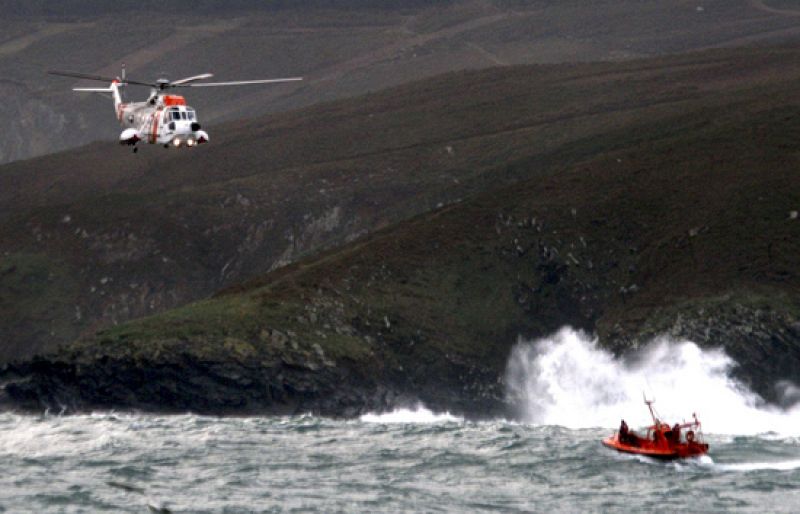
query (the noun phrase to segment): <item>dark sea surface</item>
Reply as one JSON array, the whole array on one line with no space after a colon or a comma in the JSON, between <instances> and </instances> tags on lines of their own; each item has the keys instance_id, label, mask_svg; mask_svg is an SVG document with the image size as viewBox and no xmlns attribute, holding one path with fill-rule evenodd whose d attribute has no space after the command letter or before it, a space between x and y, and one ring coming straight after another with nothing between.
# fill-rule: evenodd
<instances>
[{"instance_id":1,"label":"dark sea surface","mask_svg":"<svg viewBox=\"0 0 800 514\"><path fill-rule=\"evenodd\" d=\"M598 348L595 340L566 328L546 340L520 341L510 356L506 379L508 400L516 406L513 419L472 422L447 414L435 414L422 407L342 421L312 416L231 418L110 413L68 416L0 414L0 512L592 512L800 512L800 407L769 407L730 376L734 363L721 350L701 349L689 341L658 340L631 359L619 360ZM617 453L602 446L600 440L614 432L623 415L633 429L640 429L651 421L641 395L656 396L657 416L668 423L688 419L697 411L710 447L710 455L680 462L664 462ZM783 383L788 398L799 396L796 385Z\"/></svg>"},{"instance_id":2,"label":"dark sea surface","mask_svg":"<svg viewBox=\"0 0 800 514\"><path fill-rule=\"evenodd\" d=\"M599 440L611 432L606 428L572 429L497 421L475 423L419 411L410 411L346 422L310 416L283 418L227 418L104 414L68 417L0 415L0 460L4 468L0 480L0 509L9 512L145 512L166 507L173 512L547 512L609 511L794 512L800 511L800 439L769 434L753 436L707 435L711 456L684 462L668 463L622 455L602 447Z\"/></svg>"}]
</instances>

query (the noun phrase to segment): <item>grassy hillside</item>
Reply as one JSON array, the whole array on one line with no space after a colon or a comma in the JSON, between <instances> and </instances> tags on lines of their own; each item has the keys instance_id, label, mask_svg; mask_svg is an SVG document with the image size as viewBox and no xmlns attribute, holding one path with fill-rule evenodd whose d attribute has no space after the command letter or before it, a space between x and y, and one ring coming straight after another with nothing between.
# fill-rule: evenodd
<instances>
[{"instance_id":1,"label":"grassy hillside","mask_svg":"<svg viewBox=\"0 0 800 514\"><path fill-rule=\"evenodd\" d=\"M800 34L793 12L769 7L777 0L705 0L700 11L697 2L649 0L488 1L483 0L399 2L340 1L328 2L206 2L157 2L117 2L6 2L0 22L0 119L5 120L0 144L0 163L82 145L95 140L114 141L120 130L105 98L71 92L70 88L82 82L44 75L45 69L70 69L115 77L124 61L130 77L150 81L164 74L173 79L210 71L220 80L303 75L304 83L269 87L213 88L191 91L190 99L215 139L219 122L311 105L321 101L354 96L450 71L518 64L618 60L726 46L795 40ZM132 99L145 97L148 91L133 87L128 90Z\"/></svg>"},{"instance_id":2,"label":"grassy hillside","mask_svg":"<svg viewBox=\"0 0 800 514\"><path fill-rule=\"evenodd\" d=\"M135 156L119 147L97 144L72 152L11 164L0 168L0 241L3 249L0 265L9 272L0 277L2 316L0 358L22 357L100 328L181 305L324 248L342 244L381 227L504 185L553 177L586 160L658 141L677 140L690 146L680 154L691 161L699 151L716 152L710 163L730 159L761 169L749 156L725 157L741 144L737 141L722 147L717 135L704 135L726 119L749 121L752 102L790 101L800 72L795 46L783 48L721 51L629 63L520 67L455 73L360 98L224 126L214 144L190 153L152 148ZM13 266L25 256L33 256L50 278L42 287L20 288L24 269ZM710 221L698 217L689 229L707 230ZM666 185L660 184L649 194L661 194ZM739 135L746 141L757 126ZM787 149L770 158L786 159ZM780 138L792 145L791 133Z\"/></svg>"},{"instance_id":3,"label":"grassy hillside","mask_svg":"<svg viewBox=\"0 0 800 514\"><path fill-rule=\"evenodd\" d=\"M38 405L59 402L79 407L112 405L146 408L278 412L310 410L341 414L394 405L413 396L437 407L479 413L503 410L503 371L510 347L521 336L539 336L568 323L598 333L604 345L622 353L664 332L725 348L741 363L739 375L770 400L779 400L773 386L777 379L795 379L800 359L799 245L800 237L800 112L798 48L786 47L707 53L622 64L515 68L453 74L360 100L358 120L381 119L389 128L373 128L358 145L398 145L381 152L364 151L362 159L379 158L401 172L376 175L431 192L444 176L448 185L442 206L219 293L211 299L103 331L77 342L55 357L10 370L29 379L10 388L12 396ZM304 120L335 115L351 103L344 102L308 111ZM392 208L399 219L412 212L399 194ZM348 117L340 117L338 136L348 138ZM197 177L198 190L205 192L213 174ZM354 161L343 159L333 166L340 171ZM318 174L331 163L312 166ZM342 149L331 140L331 153ZM375 197L365 188L366 202Z\"/></svg>"},{"instance_id":4,"label":"grassy hillside","mask_svg":"<svg viewBox=\"0 0 800 514\"><path fill-rule=\"evenodd\" d=\"M786 92L798 77L794 46L775 49L722 51L631 63L520 67L456 73L364 97L222 126L214 144L190 153L151 148L134 156L120 147L97 144L78 150L0 167L0 234L2 267L9 269L24 255L35 255L53 277L67 276L68 286L54 285L67 307L26 309L27 302L47 305L52 295L43 288L19 289L13 272L0 278L3 293L2 358L30 355L100 328L181 305L324 248L357 238L372 230L501 185L551 175L587 158L639 143L645 130L655 138L666 138L736 111L739 103L774 89Z\"/></svg>"}]
</instances>

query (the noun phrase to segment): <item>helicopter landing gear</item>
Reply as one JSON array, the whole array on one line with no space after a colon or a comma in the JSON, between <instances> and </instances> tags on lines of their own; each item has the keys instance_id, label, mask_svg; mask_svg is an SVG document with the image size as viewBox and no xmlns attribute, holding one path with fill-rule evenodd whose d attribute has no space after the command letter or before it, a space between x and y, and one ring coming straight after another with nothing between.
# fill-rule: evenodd
<instances>
[{"instance_id":1,"label":"helicopter landing gear","mask_svg":"<svg viewBox=\"0 0 800 514\"><path fill-rule=\"evenodd\" d=\"M138 151L138 146L134 146L132 151L134 152L132 153L137 153Z\"/></svg>"}]
</instances>

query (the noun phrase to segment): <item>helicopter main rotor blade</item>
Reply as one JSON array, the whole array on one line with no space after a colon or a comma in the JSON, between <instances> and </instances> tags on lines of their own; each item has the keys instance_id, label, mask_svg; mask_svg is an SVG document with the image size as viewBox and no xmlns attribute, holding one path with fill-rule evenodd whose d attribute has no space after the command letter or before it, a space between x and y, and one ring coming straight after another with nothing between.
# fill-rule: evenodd
<instances>
[{"instance_id":1,"label":"helicopter main rotor blade","mask_svg":"<svg viewBox=\"0 0 800 514\"><path fill-rule=\"evenodd\" d=\"M67 71L50 70L46 73L54 75L85 79L106 82L111 82L117 78L107 77L89 74Z\"/></svg>"},{"instance_id":2,"label":"helicopter main rotor blade","mask_svg":"<svg viewBox=\"0 0 800 514\"><path fill-rule=\"evenodd\" d=\"M95 75L75 72L67 71L50 70L46 73L54 75L98 81L109 83L118 80L127 84L143 85L144 86L155 87L155 84L136 81L126 79L123 81L115 77L114 78Z\"/></svg>"},{"instance_id":3,"label":"helicopter main rotor blade","mask_svg":"<svg viewBox=\"0 0 800 514\"><path fill-rule=\"evenodd\" d=\"M284 82L303 81L303 77L295 77L291 78L270 79L260 80L238 81L224 82L202 83L191 84L193 83L183 84L178 84L172 83L173 86L178 87L205 87L228 86L258 84L280 83Z\"/></svg>"},{"instance_id":4,"label":"helicopter main rotor blade","mask_svg":"<svg viewBox=\"0 0 800 514\"><path fill-rule=\"evenodd\" d=\"M209 73L206 73L198 75L189 77L173 81L170 81L168 87L172 87L177 86L198 80L200 80L213 77L213 74Z\"/></svg>"}]
</instances>

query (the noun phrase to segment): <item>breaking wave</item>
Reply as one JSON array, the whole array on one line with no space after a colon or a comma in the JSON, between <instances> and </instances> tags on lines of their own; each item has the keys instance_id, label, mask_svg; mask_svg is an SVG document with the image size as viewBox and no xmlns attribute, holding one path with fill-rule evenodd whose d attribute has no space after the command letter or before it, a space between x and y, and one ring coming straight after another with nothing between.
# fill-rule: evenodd
<instances>
[{"instance_id":1,"label":"breaking wave","mask_svg":"<svg viewBox=\"0 0 800 514\"><path fill-rule=\"evenodd\" d=\"M632 358L620 359L597 346L597 341L582 333L565 327L551 337L529 342L520 341L513 349L507 366L506 379L508 400L517 407L520 418L530 423L578 428L599 427L616 427L624 416L631 427L645 426L649 421L649 414L643 403L643 393L656 401L655 406L663 419L669 422L691 419L692 413L696 412L706 432L718 434L760 434L773 433L792 435L800 434L800 405L785 410L765 404L761 398L730 376L735 363L723 350L702 349L691 341L678 341L662 338L654 341ZM780 387L789 392L797 392L795 385L783 383Z\"/></svg>"},{"instance_id":2,"label":"breaking wave","mask_svg":"<svg viewBox=\"0 0 800 514\"><path fill-rule=\"evenodd\" d=\"M800 460L789 460L787 461L765 462L725 463L727 464L715 464L715 468L721 471L744 472L767 470L780 471L790 471L800 468Z\"/></svg>"},{"instance_id":3,"label":"breaking wave","mask_svg":"<svg viewBox=\"0 0 800 514\"><path fill-rule=\"evenodd\" d=\"M413 409L397 409L391 412L378 414L374 413L365 414L360 417L360 421L368 423L381 423L386 424L390 423L413 424L427 424L451 422L460 422L464 419L452 415L448 412L442 413L435 413L422 405L418 405Z\"/></svg>"}]
</instances>

